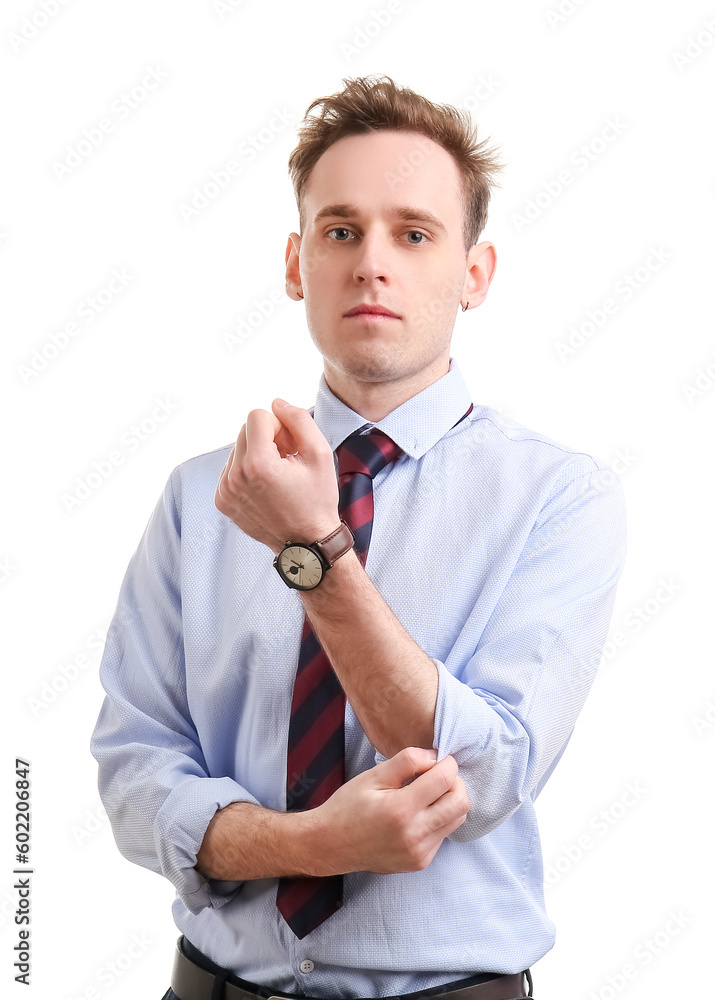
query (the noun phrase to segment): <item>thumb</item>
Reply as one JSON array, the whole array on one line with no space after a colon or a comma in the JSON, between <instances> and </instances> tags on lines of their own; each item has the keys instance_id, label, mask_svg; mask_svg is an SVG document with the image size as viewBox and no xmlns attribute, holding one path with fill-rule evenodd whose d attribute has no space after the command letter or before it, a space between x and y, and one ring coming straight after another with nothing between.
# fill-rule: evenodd
<instances>
[{"instance_id":1,"label":"thumb","mask_svg":"<svg viewBox=\"0 0 715 1000\"><path fill-rule=\"evenodd\" d=\"M321 443L326 441L307 409L289 404L279 397L275 397L272 404L275 416L286 426L296 443L298 451L304 459L310 460L315 454Z\"/></svg>"},{"instance_id":2,"label":"thumb","mask_svg":"<svg viewBox=\"0 0 715 1000\"><path fill-rule=\"evenodd\" d=\"M377 766L382 769L381 777L387 787L398 788L408 784L421 774L433 767L437 761L438 751L434 749L428 749L420 747L405 747L387 761L382 762Z\"/></svg>"}]
</instances>

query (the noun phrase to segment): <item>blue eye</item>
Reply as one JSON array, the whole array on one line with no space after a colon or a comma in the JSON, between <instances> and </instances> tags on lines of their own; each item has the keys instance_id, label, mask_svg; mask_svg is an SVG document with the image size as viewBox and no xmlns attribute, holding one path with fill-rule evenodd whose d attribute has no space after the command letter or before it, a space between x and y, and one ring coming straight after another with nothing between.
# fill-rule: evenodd
<instances>
[{"instance_id":1,"label":"blue eye","mask_svg":"<svg viewBox=\"0 0 715 1000\"><path fill-rule=\"evenodd\" d=\"M328 236L330 233L341 232L347 233L351 232L344 227L337 227L328 231ZM346 240L337 240L337 242L346 242Z\"/></svg>"}]
</instances>

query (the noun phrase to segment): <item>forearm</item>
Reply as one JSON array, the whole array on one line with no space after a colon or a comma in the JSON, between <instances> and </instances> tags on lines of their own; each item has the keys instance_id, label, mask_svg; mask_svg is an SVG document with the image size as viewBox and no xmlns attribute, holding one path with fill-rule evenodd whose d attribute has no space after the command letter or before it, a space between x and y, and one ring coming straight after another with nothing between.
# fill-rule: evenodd
<instances>
[{"instance_id":1,"label":"forearm","mask_svg":"<svg viewBox=\"0 0 715 1000\"><path fill-rule=\"evenodd\" d=\"M336 561L318 588L300 594L315 633L327 655L353 709L371 743L388 759L407 746L433 748L435 711L438 689L438 673L434 663L409 635L374 586L362 567L355 553L353 549Z\"/></svg>"},{"instance_id":2,"label":"forearm","mask_svg":"<svg viewBox=\"0 0 715 1000\"><path fill-rule=\"evenodd\" d=\"M233 881L290 876L313 876L333 874L326 852L326 839L317 810L308 810L301 812L278 812L243 801L231 803L216 812L208 826L197 856L197 869L209 878Z\"/></svg>"}]
</instances>

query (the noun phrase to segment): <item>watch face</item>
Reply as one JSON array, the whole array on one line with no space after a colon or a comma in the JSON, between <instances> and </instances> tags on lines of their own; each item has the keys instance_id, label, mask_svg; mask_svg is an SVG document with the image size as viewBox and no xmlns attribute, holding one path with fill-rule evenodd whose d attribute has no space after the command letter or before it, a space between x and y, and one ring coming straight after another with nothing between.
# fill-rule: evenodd
<instances>
[{"instance_id":1,"label":"watch face","mask_svg":"<svg viewBox=\"0 0 715 1000\"><path fill-rule=\"evenodd\" d=\"M313 589L321 580L323 575L323 566L317 554L310 549L300 545L293 545L282 550L278 557L278 563L281 574L286 582L292 587L303 590Z\"/></svg>"}]
</instances>

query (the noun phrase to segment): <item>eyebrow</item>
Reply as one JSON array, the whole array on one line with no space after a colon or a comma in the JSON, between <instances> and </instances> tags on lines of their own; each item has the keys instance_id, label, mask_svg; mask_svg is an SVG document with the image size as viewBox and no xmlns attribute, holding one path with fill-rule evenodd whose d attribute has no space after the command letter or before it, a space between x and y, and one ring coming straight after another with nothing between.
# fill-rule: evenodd
<instances>
[{"instance_id":1,"label":"eyebrow","mask_svg":"<svg viewBox=\"0 0 715 1000\"><path fill-rule=\"evenodd\" d=\"M411 221L427 223L447 234L446 226L439 218L427 210L411 206L397 206L388 213L393 217L407 222ZM344 219L360 217L360 210L354 205L344 203L340 204L329 205L320 210L315 217L314 222L317 223L326 218L340 218Z\"/></svg>"}]
</instances>

